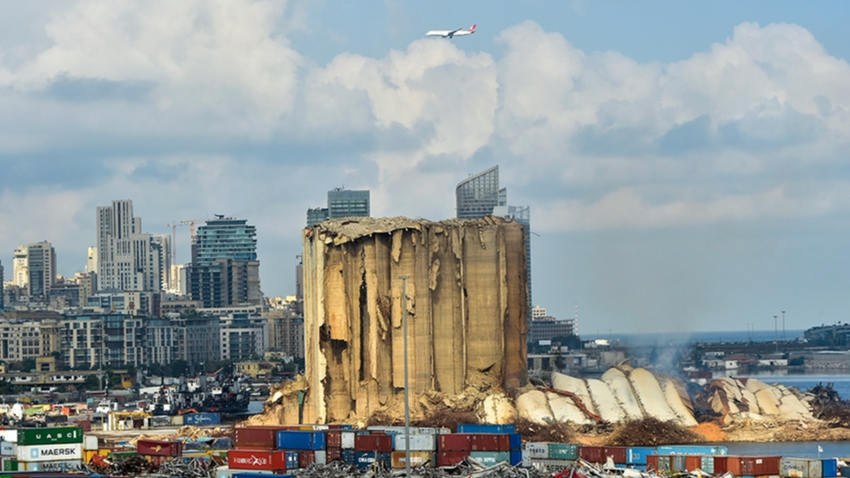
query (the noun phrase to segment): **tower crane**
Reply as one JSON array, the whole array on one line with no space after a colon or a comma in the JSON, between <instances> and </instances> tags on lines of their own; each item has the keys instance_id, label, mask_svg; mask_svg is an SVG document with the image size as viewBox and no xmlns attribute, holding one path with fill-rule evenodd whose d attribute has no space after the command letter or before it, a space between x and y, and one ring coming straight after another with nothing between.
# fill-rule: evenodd
<instances>
[{"instance_id":1,"label":"tower crane","mask_svg":"<svg viewBox=\"0 0 850 478\"><path fill-rule=\"evenodd\" d=\"M177 266L179 263L177 259L177 251L176 228L180 226L190 225L190 239L193 244L195 240L195 222L204 222L209 219L190 219L188 220L174 221L166 226L172 228L172 263ZM176 280L173 276L172 278L172 283ZM176 284L170 284L171 288Z\"/></svg>"}]
</instances>

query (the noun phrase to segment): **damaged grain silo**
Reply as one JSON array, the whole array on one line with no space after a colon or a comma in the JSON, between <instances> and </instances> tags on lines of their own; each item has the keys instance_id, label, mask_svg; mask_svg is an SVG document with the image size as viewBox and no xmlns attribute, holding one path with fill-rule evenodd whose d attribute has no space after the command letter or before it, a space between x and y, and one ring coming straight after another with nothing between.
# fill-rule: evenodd
<instances>
[{"instance_id":1,"label":"damaged grain silo","mask_svg":"<svg viewBox=\"0 0 850 478\"><path fill-rule=\"evenodd\" d=\"M403 218L362 218L325 221L304 230L303 245L306 363L306 392L298 419L304 422L328 422L367 418L377 410L396 410L403 404L404 382L402 276L407 276L409 378L412 407L422 396L457 396L473 385L497 392L526 385L527 285L526 251L522 226L512 220L488 216L477 220L449 220L441 222Z\"/></svg>"}]
</instances>

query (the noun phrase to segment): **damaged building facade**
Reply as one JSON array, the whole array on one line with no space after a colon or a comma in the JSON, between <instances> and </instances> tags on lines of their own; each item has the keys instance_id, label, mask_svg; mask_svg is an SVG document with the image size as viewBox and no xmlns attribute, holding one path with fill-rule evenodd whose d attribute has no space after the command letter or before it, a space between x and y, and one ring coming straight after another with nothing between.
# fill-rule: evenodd
<instances>
[{"instance_id":1,"label":"damaged building facade","mask_svg":"<svg viewBox=\"0 0 850 478\"><path fill-rule=\"evenodd\" d=\"M408 328L408 362L411 405L415 414L422 397L455 396L473 388L494 393L526 385L527 377L526 349L528 298L525 234L521 225L512 220L489 216L481 219L434 222L401 218L327 220L304 230L303 244L306 369L300 406L291 395L286 420L317 423L365 419L378 410L393 411L403 407L404 369L402 292L405 288Z\"/></svg>"}]
</instances>

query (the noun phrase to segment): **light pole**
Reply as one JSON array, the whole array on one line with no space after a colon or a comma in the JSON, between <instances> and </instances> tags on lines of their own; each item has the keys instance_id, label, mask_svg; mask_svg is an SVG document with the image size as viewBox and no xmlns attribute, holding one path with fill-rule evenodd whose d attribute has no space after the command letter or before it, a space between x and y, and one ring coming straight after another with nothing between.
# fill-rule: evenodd
<instances>
[{"instance_id":1,"label":"light pole","mask_svg":"<svg viewBox=\"0 0 850 478\"><path fill-rule=\"evenodd\" d=\"M777 324L778 315L774 315L775 325L775 351L778 352L778 322Z\"/></svg>"},{"instance_id":2,"label":"light pole","mask_svg":"<svg viewBox=\"0 0 850 478\"><path fill-rule=\"evenodd\" d=\"M784 343L786 339L785 330L785 312L783 309L782 313L783 325L783 334L782 338Z\"/></svg>"},{"instance_id":3,"label":"light pole","mask_svg":"<svg viewBox=\"0 0 850 478\"><path fill-rule=\"evenodd\" d=\"M406 301L406 283L410 276L400 276L403 282L402 304L403 314L403 344L404 366L404 388L405 422L405 477L410 478L410 437L409 428L410 424L409 401L409 383L408 360L408 331Z\"/></svg>"}]
</instances>

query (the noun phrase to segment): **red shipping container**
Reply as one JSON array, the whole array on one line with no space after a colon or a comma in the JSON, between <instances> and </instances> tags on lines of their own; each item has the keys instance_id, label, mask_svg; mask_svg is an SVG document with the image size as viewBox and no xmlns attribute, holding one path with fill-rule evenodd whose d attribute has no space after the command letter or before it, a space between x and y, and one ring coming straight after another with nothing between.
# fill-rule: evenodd
<instances>
[{"instance_id":1,"label":"red shipping container","mask_svg":"<svg viewBox=\"0 0 850 478\"><path fill-rule=\"evenodd\" d=\"M604 447L596 446L578 446L578 456L583 459L591 463L605 463L604 452Z\"/></svg>"},{"instance_id":2,"label":"red shipping container","mask_svg":"<svg viewBox=\"0 0 850 478\"><path fill-rule=\"evenodd\" d=\"M342 444L342 432L339 430L331 430L326 432L326 444L327 448L341 448Z\"/></svg>"},{"instance_id":3,"label":"red shipping container","mask_svg":"<svg viewBox=\"0 0 850 478\"><path fill-rule=\"evenodd\" d=\"M745 457L741 457L741 474L744 475L754 476L761 475L780 475L780 465L781 457L775 456L747 456Z\"/></svg>"},{"instance_id":4,"label":"red shipping container","mask_svg":"<svg viewBox=\"0 0 850 478\"><path fill-rule=\"evenodd\" d=\"M254 427L236 428L234 432L234 443L237 448L268 449L269 450L276 449L277 431L283 429L280 427L262 426L264 427Z\"/></svg>"},{"instance_id":5,"label":"red shipping container","mask_svg":"<svg viewBox=\"0 0 850 478\"><path fill-rule=\"evenodd\" d=\"M736 476L742 476L741 461L741 457L737 456L714 456L714 474L718 476L728 472Z\"/></svg>"},{"instance_id":6,"label":"red shipping container","mask_svg":"<svg viewBox=\"0 0 850 478\"><path fill-rule=\"evenodd\" d=\"M471 451L471 438L469 434L441 434L439 437L439 443L438 450L442 452L466 451L465 452Z\"/></svg>"},{"instance_id":7,"label":"red shipping container","mask_svg":"<svg viewBox=\"0 0 850 478\"><path fill-rule=\"evenodd\" d=\"M249 470L253 469L260 470L286 470L285 450L247 449L232 449L228 451L228 467L235 469L242 469Z\"/></svg>"},{"instance_id":8,"label":"red shipping container","mask_svg":"<svg viewBox=\"0 0 850 478\"><path fill-rule=\"evenodd\" d=\"M178 442L154 440L138 440L137 445L137 452L139 455L150 456L181 456L183 446L182 442Z\"/></svg>"},{"instance_id":9,"label":"red shipping container","mask_svg":"<svg viewBox=\"0 0 850 478\"><path fill-rule=\"evenodd\" d=\"M341 460L342 457L341 452L341 448L327 448L326 453L327 451L327 463L330 463L334 461Z\"/></svg>"},{"instance_id":10,"label":"red shipping container","mask_svg":"<svg viewBox=\"0 0 850 478\"><path fill-rule=\"evenodd\" d=\"M465 458L469 456L470 452L468 451L444 451L437 454L437 465L440 467L455 466L462 462Z\"/></svg>"},{"instance_id":11,"label":"red shipping container","mask_svg":"<svg viewBox=\"0 0 850 478\"><path fill-rule=\"evenodd\" d=\"M612 457L615 464L626 464L627 462L626 455L627 457L627 447L617 446L609 446L604 448L603 452L603 456L607 459L607 457Z\"/></svg>"},{"instance_id":12,"label":"red shipping container","mask_svg":"<svg viewBox=\"0 0 850 478\"><path fill-rule=\"evenodd\" d=\"M355 435L355 451L367 451L390 452L393 450L393 443L392 436L380 434L371 434L367 435Z\"/></svg>"},{"instance_id":13,"label":"red shipping container","mask_svg":"<svg viewBox=\"0 0 850 478\"><path fill-rule=\"evenodd\" d=\"M76 421L72 423L80 427L85 432L91 432L91 428L92 424L91 420L83 420L79 421Z\"/></svg>"},{"instance_id":14,"label":"red shipping container","mask_svg":"<svg viewBox=\"0 0 850 478\"><path fill-rule=\"evenodd\" d=\"M491 451L493 452L500 451L500 437L503 435L493 434L469 434L470 442L470 450L475 451Z\"/></svg>"},{"instance_id":15,"label":"red shipping container","mask_svg":"<svg viewBox=\"0 0 850 478\"><path fill-rule=\"evenodd\" d=\"M685 458L685 467L687 471L691 471L702 468L702 455L687 455Z\"/></svg>"},{"instance_id":16,"label":"red shipping container","mask_svg":"<svg viewBox=\"0 0 850 478\"><path fill-rule=\"evenodd\" d=\"M311 465L315 464L315 451L301 451L299 454L299 468L305 468Z\"/></svg>"}]
</instances>

